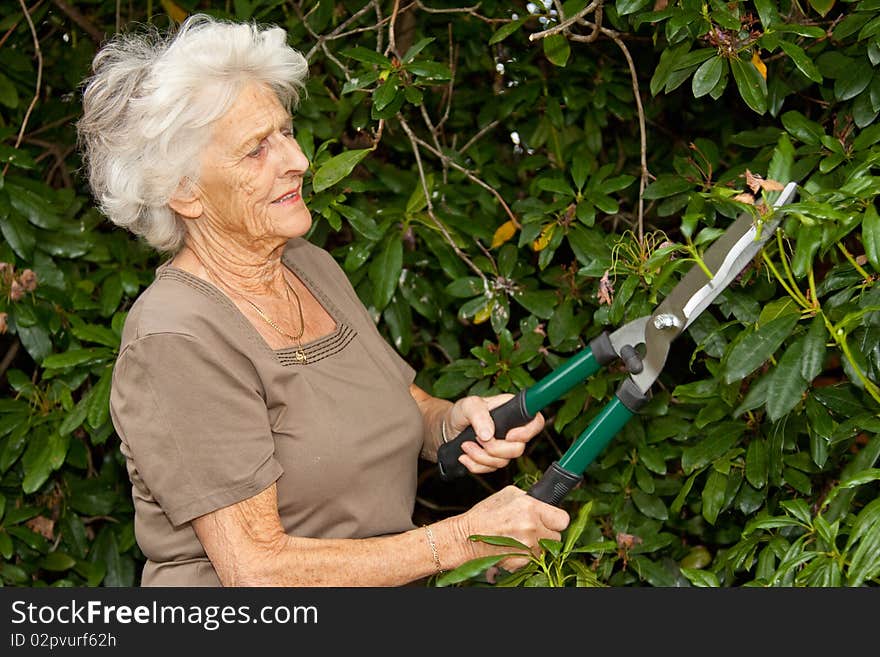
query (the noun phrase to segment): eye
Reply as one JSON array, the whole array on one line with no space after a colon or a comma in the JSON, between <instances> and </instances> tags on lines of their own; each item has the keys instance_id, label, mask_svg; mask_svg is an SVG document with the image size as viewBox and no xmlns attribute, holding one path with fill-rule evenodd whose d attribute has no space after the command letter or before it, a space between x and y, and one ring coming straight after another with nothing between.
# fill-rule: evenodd
<instances>
[{"instance_id":1,"label":"eye","mask_svg":"<svg viewBox=\"0 0 880 657\"><path fill-rule=\"evenodd\" d=\"M263 154L265 147L264 141L261 141L254 149L246 155L251 158L256 158Z\"/></svg>"},{"instance_id":2,"label":"eye","mask_svg":"<svg viewBox=\"0 0 880 657\"><path fill-rule=\"evenodd\" d=\"M282 135L288 138L295 138L295 132L293 128L292 127L282 128L281 133Z\"/></svg>"}]
</instances>

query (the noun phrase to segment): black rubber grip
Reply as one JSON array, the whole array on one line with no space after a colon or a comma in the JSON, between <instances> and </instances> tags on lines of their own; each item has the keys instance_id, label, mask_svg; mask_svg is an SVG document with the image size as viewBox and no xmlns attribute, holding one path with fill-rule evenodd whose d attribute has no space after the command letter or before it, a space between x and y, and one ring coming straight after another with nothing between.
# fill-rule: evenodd
<instances>
[{"instance_id":1,"label":"black rubber grip","mask_svg":"<svg viewBox=\"0 0 880 657\"><path fill-rule=\"evenodd\" d=\"M532 486L528 492L529 495L537 499L555 506L559 506L568 493L581 482L582 477L566 470L554 462L547 469L541 479Z\"/></svg>"},{"instance_id":2,"label":"black rubber grip","mask_svg":"<svg viewBox=\"0 0 880 657\"><path fill-rule=\"evenodd\" d=\"M604 331L589 343L589 347L596 361L602 366L607 365L617 359L618 355L611 341L607 331Z\"/></svg>"},{"instance_id":3,"label":"black rubber grip","mask_svg":"<svg viewBox=\"0 0 880 657\"><path fill-rule=\"evenodd\" d=\"M476 441L476 437L473 427L469 427L454 439L440 446L437 456L439 473L442 480L449 481L464 476L468 471L466 467L458 461L458 457L463 453L461 446L466 441ZM516 396L489 412L494 422L496 437L503 439L510 429L526 424L535 417L527 412L525 401L525 390L521 390Z\"/></svg>"}]
</instances>

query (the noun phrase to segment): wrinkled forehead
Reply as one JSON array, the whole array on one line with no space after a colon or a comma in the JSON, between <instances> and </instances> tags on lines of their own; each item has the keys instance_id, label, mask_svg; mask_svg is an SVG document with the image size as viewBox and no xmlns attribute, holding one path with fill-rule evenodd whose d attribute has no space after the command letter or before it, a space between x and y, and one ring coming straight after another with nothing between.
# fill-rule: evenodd
<instances>
[{"instance_id":1,"label":"wrinkled forehead","mask_svg":"<svg viewBox=\"0 0 880 657\"><path fill-rule=\"evenodd\" d=\"M277 95L268 85L257 83L249 83L242 90L233 102L228 111L213 124L211 135L211 142L225 150L242 148L248 143L261 138L282 126L289 125L291 121L291 115L282 104Z\"/></svg>"}]
</instances>

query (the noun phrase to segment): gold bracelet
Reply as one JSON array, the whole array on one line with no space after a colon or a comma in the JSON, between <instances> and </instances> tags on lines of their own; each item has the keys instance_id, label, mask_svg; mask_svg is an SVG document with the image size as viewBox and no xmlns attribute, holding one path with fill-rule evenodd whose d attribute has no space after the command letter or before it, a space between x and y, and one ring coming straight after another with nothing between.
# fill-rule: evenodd
<instances>
[{"instance_id":1,"label":"gold bracelet","mask_svg":"<svg viewBox=\"0 0 880 657\"><path fill-rule=\"evenodd\" d=\"M445 572L442 567L441 564L431 528L427 525L422 525L426 533L433 560L437 573L441 574Z\"/></svg>"}]
</instances>

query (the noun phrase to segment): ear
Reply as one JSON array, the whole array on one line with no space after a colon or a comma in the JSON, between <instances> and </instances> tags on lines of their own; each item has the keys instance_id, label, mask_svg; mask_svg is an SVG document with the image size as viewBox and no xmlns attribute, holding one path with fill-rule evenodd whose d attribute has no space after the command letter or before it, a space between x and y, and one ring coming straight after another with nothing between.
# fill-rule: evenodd
<instances>
[{"instance_id":1,"label":"ear","mask_svg":"<svg viewBox=\"0 0 880 657\"><path fill-rule=\"evenodd\" d=\"M195 219L202 215L203 209L199 186L188 178L184 178L180 182L177 188L168 203L169 207L184 219Z\"/></svg>"}]
</instances>

